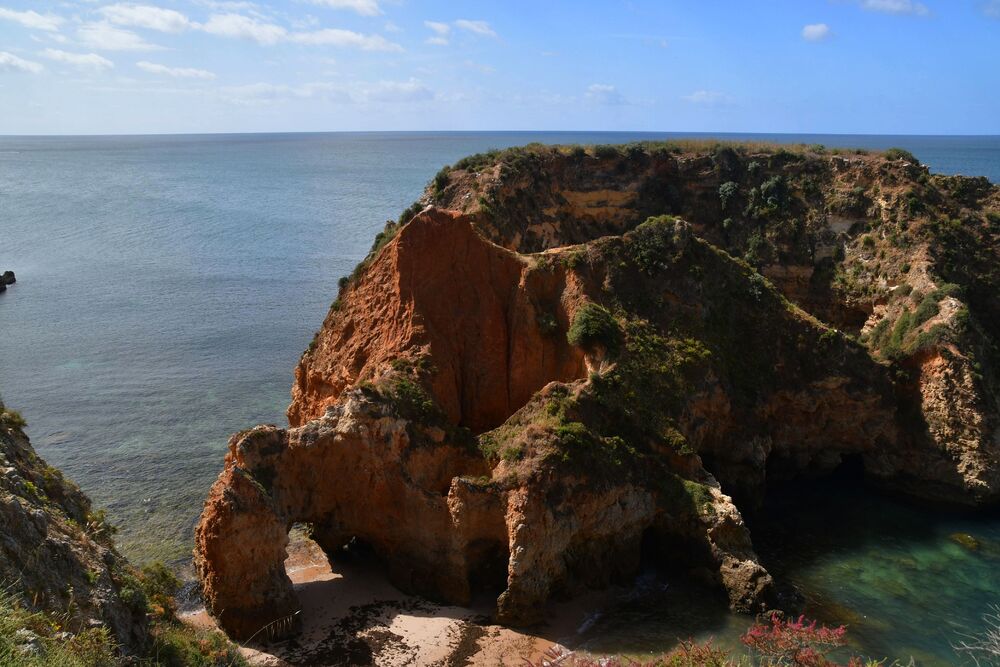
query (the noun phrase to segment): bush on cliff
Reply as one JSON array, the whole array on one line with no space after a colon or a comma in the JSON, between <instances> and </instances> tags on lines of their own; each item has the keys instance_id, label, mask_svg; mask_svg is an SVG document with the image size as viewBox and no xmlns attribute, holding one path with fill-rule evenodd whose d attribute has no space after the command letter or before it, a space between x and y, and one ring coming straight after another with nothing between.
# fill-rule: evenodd
<instances>
[{"instance_id":1,"label":"bush on cliff","mask_svg":"<svg viewBox=\"0 0 1000 667\"><path fill-rule=\"evenodd\" d=\"M0 409L0 427L18 429L23 429L27 427L27 422L18 411L7 409Z\"/></svg>"},{"instance_id":2,"label":"bush on cliff","mask_svg":"<svg viewBox=\"0 0 1000 667\"><path fill-rule=\"evenodd\" d=\"M576 312L567 334L567 339L570 344L587 349L592 349L599 346L603 347L610 355L617 352L621 342L621 332L617 322L610 312L602 306L588 302Z\"/></svg>"},{"instance_id":3,"label":"bush on cliff","mask_svg":"<svg viewBox=\"0 0 1000 667\"><path fill-rule=\"evenodd\" d=\"M920 164L919 160L909 151L896 147L887 149L884 153L885 158L892 161L901 160L915 164Z\"/></svg>"}]
</instances>

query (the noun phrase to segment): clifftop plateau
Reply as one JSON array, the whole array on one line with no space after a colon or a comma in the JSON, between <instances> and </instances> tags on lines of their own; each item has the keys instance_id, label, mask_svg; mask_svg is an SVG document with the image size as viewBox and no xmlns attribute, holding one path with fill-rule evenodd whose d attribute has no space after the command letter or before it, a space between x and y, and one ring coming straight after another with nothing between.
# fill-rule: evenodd
<instances>
[{"instance_id":1,"label":"clifftop plateau","mask_svg":"<svg viewBox=\"0 0 1000 667\"><path fill-rule=\"evenodd\" d=\"M537 620L547 598L630 578L644 561L682 570L716 588L732 608L751 612L774 605L774 582L757 558L740 512L757 509L770 483L827 475L846 463L859 465L872 483L913 497L967 506L995 505L1000 497L1000 353L1000 189L984 179L932 175L904 151L831 153L822 148L697 144L638 144L622 147L527 147L466 158L439 173L420 200L380 234L370 254L346 280L322 327L296 367L287 429L263 425L235 435L197 531L195 559L209 609L232 636L247 637L271 623L277 636L294 633L298 604L283 565L290 526L304 522L329 556L364 543L384 562L395 585L433 599L463 603L479 590L497 594L497 618L512 625Z\"/></svg>"}]
</instances>

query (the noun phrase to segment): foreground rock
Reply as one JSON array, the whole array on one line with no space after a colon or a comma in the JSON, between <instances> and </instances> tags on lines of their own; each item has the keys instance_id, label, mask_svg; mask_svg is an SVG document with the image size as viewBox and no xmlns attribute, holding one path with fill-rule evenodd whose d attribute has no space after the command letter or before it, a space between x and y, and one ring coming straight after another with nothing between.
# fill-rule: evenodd
<instances>
[{"instance_id":1,"label":"foreground rock","mask_svg":"<svg viewBox=\"0 0 1000 667\"><path fill-rule=\"evenodd\" d=\"M18 414L7 410L0 404L0 577L6 592L14 594L27 608L48 613L58 619L63 629L72 633L106 627L113 640L125 653L140 654L145 650L148 632L146 603L133 569L112 545L110 527L104 522L102 514L92 513L89 499L74 485L36 455L22 429L23 423Z\"/></svg>"},{"instance_id":2,"label":"foreground rock","mask_svg":"<svg viewBox=\"0 0 1000 667\"><path fill-rule=\"evenodd\" d=\"M828 474L848 461L859 462L874 482L921 497L974 505L995 502L1000 491L996 333L1000 315L1000 192L986 181L930 176L917 164L875 156L836 156L725 148L689 155L656 146L621 150L528 149L468 160L438 177L426 198L451 210L430 207L389 227L345 287L297 369L288 428L258 427L232 437L225 469L211 491L198 531L195 558L209 610L234 637L295 632L299 606L283 566L289 526L309 523L316 541L334 558L352 543L369 545L401 589L446 602L465 603L476 590L497 593L496 615L503 623L532 623L549 597L631 578L645 559L714 584L733 609L751 611L769 604L773 582L756 557L739 509L757 507L769 482Z\"/></svg>"}]
</instances>

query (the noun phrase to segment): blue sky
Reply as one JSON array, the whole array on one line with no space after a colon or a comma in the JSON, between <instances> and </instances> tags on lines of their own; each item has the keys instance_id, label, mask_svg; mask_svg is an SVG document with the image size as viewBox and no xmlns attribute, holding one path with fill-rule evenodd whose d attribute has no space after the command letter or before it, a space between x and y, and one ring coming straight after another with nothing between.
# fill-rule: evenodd
<instances>
[{"instance_id":1,"label":"blue sky","mask_svg":"<svg viewBox=\"0 0 1000 667\"><path fill-rule=\"evenodd\" d=\"M0 134L389 130L613 130L860 133L1000 134L1000 0L502 0L143 0L139 2L0 0Z\"/></svg>"}]
</instances>

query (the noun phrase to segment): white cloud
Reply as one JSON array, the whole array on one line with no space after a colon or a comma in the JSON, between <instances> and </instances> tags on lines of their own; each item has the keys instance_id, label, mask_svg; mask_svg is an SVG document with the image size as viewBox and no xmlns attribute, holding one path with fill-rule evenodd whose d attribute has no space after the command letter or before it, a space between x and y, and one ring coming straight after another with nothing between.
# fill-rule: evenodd
<instances>
[{"instance_id":1,"label":"white cloud","mask_svg":"<svg viewBox=\"0 0 1000 667\"><path fill-rule=\"evenodd\" d=\"M447 36L450 32L451 26L446 23L431 21L424 21L424 25L431 30L441 36Z\"/></svg>"},{"instance_id":2,"label":"white cloud","mask_svg":"<svg viewBox=\"0 0 1000 667\"><path fill-rule=\"evenodd\" d=\"M249 39L264 45L271 45L276 44L287 39L288 31L280 26L262 22L256 19L239 14L213 14L202 27L205 32L216 35L228 37Z\"/></svg>"},{"instance_id":3,"label":"white cloud","mask_svg":"<svg viewBox=\"0 0 1000 667\"><path fill-rule=\"evenodd\" d=\"M77 37L85 45L95 49L111 51L149 51L160 50L164 47L146 42L143 38L133 32L116 27L107 22L95 22L85 24L77 29Z\"/></svg>"},{"instance_id":4,"label":"white cloud","mask_svg":"<svg viewBox=\"0 0 1000 667\"><path fill-rule=\"evenodd\" d=\"M51 14L47 14L43 15L31 10L22 11L18 11L0 7L0 20L6 20L16 22L27 28L46 31L58 31L61 24L66 20L59 16Z\"/></svg>"},{"instance_id":5,"label":"white cloud","mask_svg":"<svg viewBox=\"0 0 1000 667\"><path fill-rule=\"evenodd\" d=\"M290 42L309 45L324 45L356 48L367 51L377 51L398 52L403 50L400 45L392 42L377 34L364 34L342 29L326 29L302 32L290 32L284 27L239 14L219 14L211 16L201 29L208 33L226 37L250 39L262 45L268 46L284 42Z\"/></svg>"},{"instance_id":6,"label":"white cloud","mask_svg":"<svg viewBox=\"0 0 1000 667\"><path fill-rule=\"evenodd\" d=\"M454 22L455 27L480 35L491 37L497 37L497 33L492 29L486 21L478 20L459 19Z\"/></svg>"},{"instance_id":7,"label":"white cloud","mask_svg":"<svg viewBox=\"0 0 1000 667\"><path fill-rule=\"evenodd\" d=\"M321 5L336 9L350 9L363 16L375 16L382 13L377 0L312 0L313 4Z\"/></svg>"},{"instance_id":8,"label":"white cloud","mask_svg":"<svg viewBox=\"0 0 1000 667\"><path fill-rule=\"evenodd\" d=\"M87 69L98 71L114 68L113 62L95 53L89 53L85 54L68 52L56 49L49 48L40 53L44 58L83 69Z\"/></svg>"},{"instance_id":9,"label":"white cloud","mask_svg":"<svg viewBox=\"0 0 1000 667\"><path fill-rule=\"evenodd\" d=\"M398 33L403 32L403 28L394 23L390 21L384 25L384 31L392 33Z\"/></svg>"},{"instance_id":10,"label":"white cloud","mask_svg":"<svg viewBox=\"0 0 1000 667\"><path fill-rule=\"evenodd\" d=\"M7 52L0 51L0 71L9 72L38 73L44 71L44 66L39 63L26 60Z\"/></svg>"},{"instance_id":11,"label":"white cloud","mask_svg":"<svg viewBox=\"0 0 1000 667\"><path fill-rule=\"evenodd\" d=\"M252 10L258 6L253 2L242 0L193 0L194 4L206 7L216 11L225 11L229 12L233 11Z\"/></svg>"},{"instance_id":12,"label":"white cloud","mask_svg":"<svg viewBox=\"0 0 1000 667\"><path fill-rule=\"evenodd\" d=\"M611 105L620 105L625 104L625 99L617 90L615 86L607 84L600 84L596 83L589 86L585 95L587 99L598 104Z\"/></svg>"},{"instance_id":13,"label":"white cloud","mask_svg":"<svg viewBox=\"0 0 1000 667\"><path fill-rule=\"evenodd\" d=\"M426 44L438 46L446 46L449 44L449 40L446 38L438 36L426 38L425 42Z\"/></svg>"},{"instance_id":14,"label":"white cloud","mask_svg":"<svg viewBox=\"0 0 1000 667\"><path fill-rule=\"evenodd\" d=\"M401 102L414 102L431 100L435 97L433 91L416 79L411 79L405 82L382 81L357 91L363 99L358 101Z\"/></svg>"},{"instance_id":15,"label":"white cloud","mask_svg":"<svg viewBox=\"0 0 1000 667\"><path fill-rule=\"evenodd\" d=\"M343 29L323 29L318 31L294 33L290 35L290 40L297 43L313 45L328 45L340 47L352 47L367 51L393 51L398 52L403 50L400 45L389 41L380 35L373 34L367 35Z\"/></svg>"},{"instance_id":16,"label":"white cloud","mask_svg":"<svg viewBox=\"0 0 1000 667\"><path fill-rule=\"evenodd\" d=\"M727 104L732 102L732 98L724 93L713 91L703 90L699 90L685 96L682 99L690 103L711 106L722 105Z\"/></svg>"},{"instance_id":17,"label":"white cloud","mask_svg":"<svg viewBox=\"0 0 1000 667\"><path fill-rule=\"evenodd\" d=\"M209 71L199 69L191 68L170 67L165 65L144 61L140 61L135 64L138 68L149 73L168 76L176 78L188 78L208 80L215 79L216 75Z\"/></svg>"},{"instance_id":18,"label":"white cloud","mask_svg":"<svg viewBox=\"0 0 1000 667\"><path fill-rule=\"evenodd\" d=\"M282 84L258 83L240 86L226 87L220 90L222 98L235 104L248 105L270 104L290 99L314 99L337 103L365 105L373 102L384 103L412 103L434 99L435 93L418 80L412 79L406 81L382 81L375 83L356 82L349 84L337 84L326 82L316 82L293 86Z\"/></svg>"},{"instance_id":19,"label":"white cloud","mask_svg":"<svg viewBox=\"0 0 1000 667\"><path fill-rule=\"evenodd\" d=\"M922 16L928 15L930 11L927 6L919 2L912 0L861 0L862 9L890 14L902 15L906 14Z\"/></svg>"},{"instance_id":20,"label":"white cloud","mask_svg":"<svg viewBox=\"0 0 1000 667\"><path fill-rule=\"evenodd\" d=\"M805 40L813 42L821 41L830 36L830 29L828 25L823 23L805 25L802 30L802 36Z\"/></svg>"},{"instance_id":21,"label":"white cloud","mask_svg":"<svg viewBox=\"0 0 1000 667\"><path fill-rule=\"evenodd\" d=\"M103 7L99 11L109 22L120 25L140 27L162 32L177 33L191 28L195 25L183 14L177 11L154 6L119 3Z\"/></svg>"}]
</instances>

